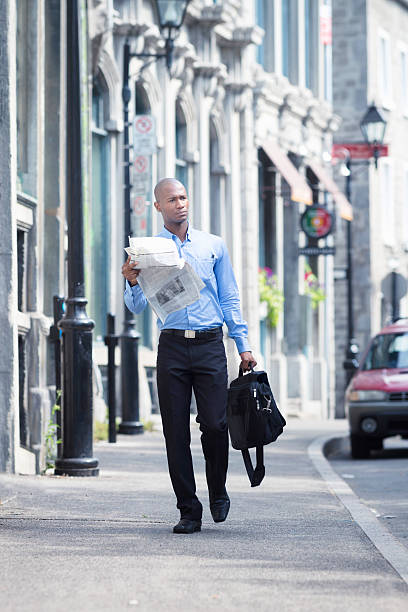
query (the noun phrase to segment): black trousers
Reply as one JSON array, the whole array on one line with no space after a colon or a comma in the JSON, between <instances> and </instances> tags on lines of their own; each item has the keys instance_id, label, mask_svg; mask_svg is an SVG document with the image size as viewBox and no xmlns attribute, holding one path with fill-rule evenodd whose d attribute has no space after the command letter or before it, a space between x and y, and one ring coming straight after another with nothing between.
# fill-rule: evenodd
<instances>
[{"instance_id":1,"label":"black trousers","mask_svg":"<svg viewBox=\"0 0 408 612\"><path fill-rule=\"evenodd\" d=\"M202 506L196 495L196 489L190 445L191 441L190 428L190 408L192 389L194 389L197 405L197 421L200 425L202 447L205 459L207 481L210 501L226 496L225 484L228 465L228 434L226 416L227 392L227 366L221 328L211 339L190 339L161 333L159 341L157 363L157 379L160 408L166 445L169 472L181 517L200 521L202 514Z\"/></svg>"}]
</instances>

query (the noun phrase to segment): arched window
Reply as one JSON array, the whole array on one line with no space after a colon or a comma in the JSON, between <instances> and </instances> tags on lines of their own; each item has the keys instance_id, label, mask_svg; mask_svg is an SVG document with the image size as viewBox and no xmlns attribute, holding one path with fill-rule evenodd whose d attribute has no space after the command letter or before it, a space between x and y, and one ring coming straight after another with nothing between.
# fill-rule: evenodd
<instances>
[{"instance_id":1,"label":"arched window","mask_svg":"<svg viewBox=\"0 0 408 612\"><path fill-rule=\"evenodd\" d=\"M186 159L187 141L187 129L185 117L179 102L176 102L176 119L175 142L176 153L175 168L175 175L178 180L182 182L188 193L188 167Z\"/></svg>"}]
</instances>

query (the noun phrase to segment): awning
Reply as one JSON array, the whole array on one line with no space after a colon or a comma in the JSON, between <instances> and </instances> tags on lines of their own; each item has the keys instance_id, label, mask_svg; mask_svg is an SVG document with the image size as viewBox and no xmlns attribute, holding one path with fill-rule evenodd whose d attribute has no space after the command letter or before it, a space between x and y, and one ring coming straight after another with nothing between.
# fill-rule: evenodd
<instances>
[{"instance_id":1,"label":"awning","mask_svg":"<svg viewBox=\"0 0 408 612\"><path fill-rule=\"evenodd\" d=\"M313 203L313 194L304 177L299 172L282 149L273 141L267 140L262 145L262 147L268 157L285 179L291 189L291 199L296 202L301 202L310 205Z\"/></svg>"},{"instance_id":2,"label":"awning","mask_svg":"<svg viewBox=\"0 0 408 612\"><path fill-rule=\"evenodd\" d=\"M353 215L352 207L350 203L326 170L321 165L315 161L310 161L308 165L324 187L332 196L339 209L341 217L349 221L352 221Z\"/></svg>"}]
</instances>

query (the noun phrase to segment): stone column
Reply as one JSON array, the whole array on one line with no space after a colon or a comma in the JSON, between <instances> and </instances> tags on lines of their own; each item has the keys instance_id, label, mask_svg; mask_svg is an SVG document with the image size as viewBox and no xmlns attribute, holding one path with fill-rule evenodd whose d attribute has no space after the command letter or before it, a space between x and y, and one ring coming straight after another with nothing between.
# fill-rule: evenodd
<instances>
[{"instance_id":1,"label":"stone column","mask_svg":"<svg viewBox=\"0 0 408 612\"><path fill-rule=\"evenodd\" d=\"M15 467L14 451L16 443L19 444L18 399L18 359L17 336L17 274L16 237L17 233L15 209L16 205L16 117L15 94L16 89L15 58L16 54L15 39L15 2L11 0L0 0L0 185L0 281L2 288L0 295L0 328L1 332L0 351L0 471L14 471Z\"/></svg>"}]
</instances>

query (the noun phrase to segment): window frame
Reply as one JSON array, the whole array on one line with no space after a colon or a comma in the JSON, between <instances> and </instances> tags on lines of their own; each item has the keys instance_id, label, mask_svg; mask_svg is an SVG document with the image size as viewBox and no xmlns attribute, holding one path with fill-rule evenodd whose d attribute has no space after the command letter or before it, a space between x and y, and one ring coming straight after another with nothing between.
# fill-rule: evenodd
<instances>
[{"instance_id":1,"label":"window frame","mask_svg":"<svg viewBox=\"0 0 408 612\"><path fill-rule=\"evenodd\" d=\"M388 32L381 28L378 29L377 54L377 74L378 82L377 89L383 108L389 109L393 109L393 89L392 66L392 52L390 36ZM382 52L384 48L384 58Z\"/></svg>"}]
</instances>

